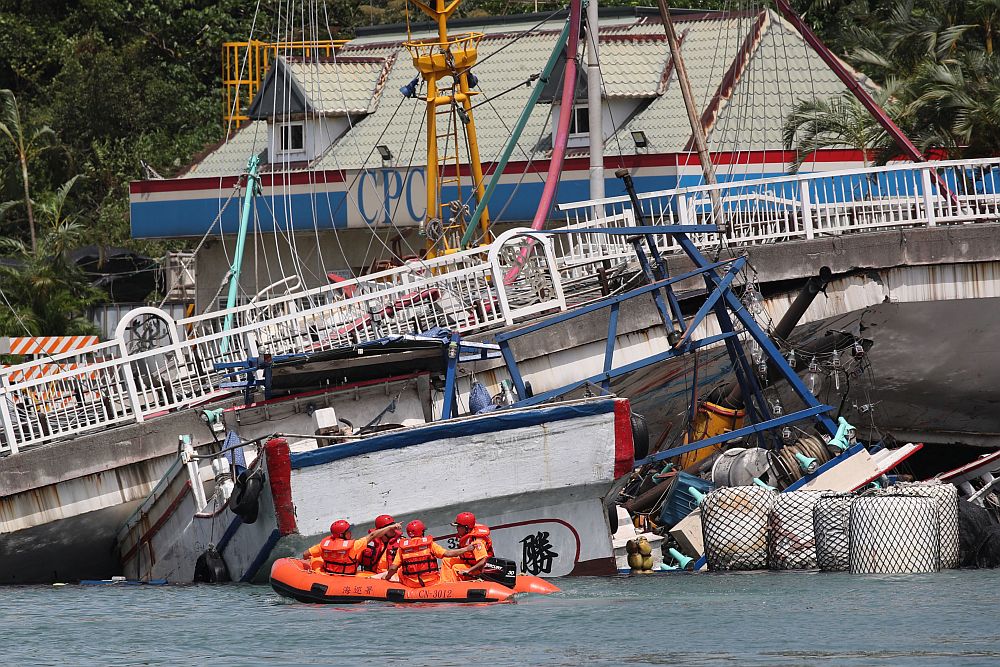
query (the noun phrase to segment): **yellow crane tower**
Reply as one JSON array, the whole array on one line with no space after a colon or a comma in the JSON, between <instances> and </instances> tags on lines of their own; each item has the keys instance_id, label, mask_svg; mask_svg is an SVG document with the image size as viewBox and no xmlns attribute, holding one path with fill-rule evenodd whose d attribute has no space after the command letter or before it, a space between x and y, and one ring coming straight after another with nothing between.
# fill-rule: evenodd
<instances>
[{"instance_id":1,"label":"yellow crane tower","mask_svg":"<svg viewBox=\"0 0 1000 667\"><path fill-rule=\"evenodd\" d=\"M427 158L427 208L421 228L426 238L426 255L430 258L458 251L470 211L484 197L484 182L472 106L474 76L470 71L477 59L477 48L484 35L475 31L448 37L447 22L462 0L434 0L428 3L412 0L413 4L435 21L438 27L438 39L411 40L404 43L411 54L415 67L426 82ZM463 202L461 183L462 166L459 149L463 132L468 151L468 166L472 177L476 200L471 207ZM480 222L480 244L490 243L488 208L484 209ZM453 183L457 191L455 199L449 202L441 202L442 187ZM444 132L440 131L439 116L446 116Z\"/></svg>"}]
</instances>

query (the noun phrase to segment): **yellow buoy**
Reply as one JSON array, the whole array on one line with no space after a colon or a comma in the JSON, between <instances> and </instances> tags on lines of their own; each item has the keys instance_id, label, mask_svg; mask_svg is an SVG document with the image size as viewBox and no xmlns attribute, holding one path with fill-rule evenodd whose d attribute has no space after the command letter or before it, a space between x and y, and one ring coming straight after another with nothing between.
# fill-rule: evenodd
<instances>
[{"instance_id":1,"label":"yellow buoy","mask_svg":"<svg viewBox=\"0 0 1000 667\"><path fill-rule=\"evenodd\" d=\"M652 548L648 540L644 537L638 537L637 547L638 553L644 556L649 556L652 552Z\"/></svg>"}]
</instances>

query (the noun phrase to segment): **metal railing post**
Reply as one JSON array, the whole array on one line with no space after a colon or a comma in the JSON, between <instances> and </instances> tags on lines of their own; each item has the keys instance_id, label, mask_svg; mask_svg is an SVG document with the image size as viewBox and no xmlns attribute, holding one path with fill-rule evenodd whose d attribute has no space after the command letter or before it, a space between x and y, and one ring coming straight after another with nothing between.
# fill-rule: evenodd
<instances>
[{"instance_id":1,"label":"metal railing post","mask_svg":"<svg viewBox=\"0 0 1000 667\"><path fill-rule=\"evenodd\" d=\"M928 227L932 227L936 225L936 218L934 210L933 196L931 190L932 186L929 168L920 168L921 185L926 218Z\"/></svg>"},{"instance_id":2,"label":"metal railing post","mask_svg":"<svg viewBox=\"0 0 1000 667\"><path fill-rule=\"evenodd\" d=\"M688 207L688 202L687 195L679 192L676 196L676 203L678 224L684 225L691 224Z\"/></svg>"},{"instance_id":3,"label":"metal railing post","mask_svg":"<svg viewBox=\"0 0 1000 667\"><path fill-rule=\"evenodd\" d=\"M7 443L7 447L11 454L18 454L18 449L11 414L7 404L9 393L9 389L8 380L6 375L0 375L0 424L2 424L4 436Z\"/></svg>"},{"instance_id":4,"label":"metal railing post","mask_svg":"<svg viewBox=\"0 0 1000 667\"><path fill-rule=\"evenodd\" d=\"M125 383L133 413L136 422L143 422L144 418L139 397L139 393L137 387L132 371L132 365L127 350L124 339L120 337L117 339L120 358L120 363L118 369Z\"/></svg>"},{"instance_id":5,"label":"metal railing post","mask_svg":"<svg viewBox=\"0 0 1000 667\"><path fill-rule=\"evenodd\" d=\"M503 268L500 266L498 249L495 244L491 248L488 255L493 282L495 288L497 292L497 297L499 302L500 312L505 324L509 326L513 324L513 319L511 315L509 303L505 289Z\"/></svg>"},{"instance_id":6,"label":"metal railing post","mask_svg":"<svg viewBox=\"0 0 1000 667\"><path fill-rule=\"evenodd\" d=\"M805 232L805 239L812 240L815 235L814 231L813 210L809 188L810 180L806 179L799 180L799 191L801 210L801 216L803 228Z\"/></svg>"}]
</instances>

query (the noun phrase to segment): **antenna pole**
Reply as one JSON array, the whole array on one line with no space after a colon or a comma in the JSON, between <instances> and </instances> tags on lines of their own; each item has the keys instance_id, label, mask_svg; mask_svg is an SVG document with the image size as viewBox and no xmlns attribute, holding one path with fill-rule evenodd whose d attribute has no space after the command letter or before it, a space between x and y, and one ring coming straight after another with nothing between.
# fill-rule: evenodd
<instances>
[{"instance_id":1,"label":"antenna pole","mask_svg":"<svg viewBox=\"0 0 1000 667\"><path fill-rule=\"evenodd\" d=\"M717 182L716 175L709 155L704 128L701 124L679 42L666 0L658 0L659 9L681 91L692 132L692 136L700 161L706 184L714 186ZM713 219L721 216L721 201L717 191L712 190L710 194L713 203L712 210ZM721 233L726 234L728 230L719 225Z\"/></svg>"},{"instance_id":2,"label":"antenna pole","mask_svg":"<svg viewBox=\"0 0 1000 667\"><path fill-rule=\"evenodd\" d=\"M598 0L587 0L586 35L588 102L589 150L589 195L591 200L603 199L605 195L603 114L602 101L602 79L599 61L599 33Z\"/></svg>"}]
</instances>

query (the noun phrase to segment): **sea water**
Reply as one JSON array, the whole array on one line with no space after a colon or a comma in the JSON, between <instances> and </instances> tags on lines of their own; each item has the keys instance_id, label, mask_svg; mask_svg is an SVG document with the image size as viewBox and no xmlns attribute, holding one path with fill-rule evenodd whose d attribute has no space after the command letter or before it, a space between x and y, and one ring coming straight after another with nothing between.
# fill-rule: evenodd
<instances>
[{"instance_id":1,"label":"sea water","mask_svg":"<svg viewBox=\"0 0 1000 667\"><path fill-rule=\"evenodd\" d=\"M407 606L372 603L340 606L307 605L281 598L265 585L0 587L0 663L7 665L244 665L399 664L488 667L492 665L675 665L685 667L715 665L1000 665L1000 616L997 612L1000 571L950 571L931 575L873 576L815 573L677 574L556 580L563 592L548 596L522 596L514 603L479 606L441 605Z\"/></svg>"}]
</instances>

